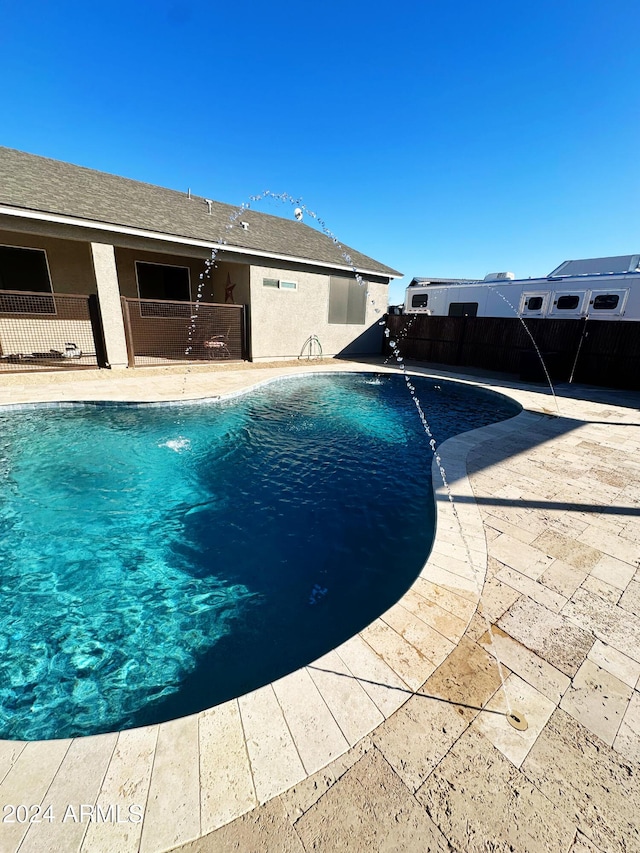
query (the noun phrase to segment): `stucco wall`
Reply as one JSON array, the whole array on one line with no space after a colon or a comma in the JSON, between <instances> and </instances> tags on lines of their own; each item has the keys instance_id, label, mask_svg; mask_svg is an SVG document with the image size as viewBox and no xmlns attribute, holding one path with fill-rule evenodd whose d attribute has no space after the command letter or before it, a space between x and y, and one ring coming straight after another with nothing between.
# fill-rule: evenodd
<instances>
[{"instance_id":1,"label":"stucco wall","mask_svg":"<svg viewBox=\"0 0 640 853\"><path fill-rule=\"evenodd\" d=\"M225 303L225 294L228 278L233 287L233 304L248 304L250 300L250 269L248 264L243 264L220 261L212 272L211 277L212 282L213 302L220 303Z\"/></svg>"},{"instance_id":2,"label":"stucco wall","mask_svg":"<svg viewBox=\"0 0 640 853\"><path fill-rule=\"evenodd\" d=\"M349 348L353 354L379 352L381 339L378 322L386 310L388 285L369 282L365 324L330 324L328 320L330 275L315 272L284 270L272 267L251 266L251 347L253 360L298 357L306 340L312 335L318 335L324 355L336 355ZM296 291L264 287L264 278L297 281L298 287Z\"/></svg>"},{"instance_id":3,"label":"stucco wall","mask_svg":"<svg viewBox=\"0 0 640 853\"><path fill-rule=\"evenodd\" d=\"M66 293L87 295L97 293L97 288L92 264L89 244L84 242L63 240L39 235L0 230L0 245L45 250L53 291L62 294Z\"/></svg>"}]
</instances>

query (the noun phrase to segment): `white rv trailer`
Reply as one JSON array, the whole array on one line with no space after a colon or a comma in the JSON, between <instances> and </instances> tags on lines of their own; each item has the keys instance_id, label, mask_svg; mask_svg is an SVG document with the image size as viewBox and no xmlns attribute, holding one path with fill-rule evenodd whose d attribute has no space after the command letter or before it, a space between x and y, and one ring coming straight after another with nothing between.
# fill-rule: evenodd
<instances>
[{"instance_id":1,"label":"white rv trailer","mask_svg":"<svg viewBox=\"0 0 640 853\"><path fill-rule=\"evenodd\" d=\"M640 321L640 254L625 256L565 261L545 278L517 280L513 274L508 272L488 274L483 281L447 279L414 278L406 290L404 313L440 316L566 318L589 318L621 321Z\"/></svg>"}]
</instances>

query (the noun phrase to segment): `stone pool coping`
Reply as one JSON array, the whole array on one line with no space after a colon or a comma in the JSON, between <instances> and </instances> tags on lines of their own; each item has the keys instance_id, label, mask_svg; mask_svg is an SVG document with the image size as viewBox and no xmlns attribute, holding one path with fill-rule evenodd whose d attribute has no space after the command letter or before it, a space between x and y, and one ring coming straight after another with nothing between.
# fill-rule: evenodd
<instances>
[{"instance_id":1,"label":"stone pool coping","mask_svg":"<svg viewBox=\"0 0 640 853\"><path fill-rule=\"evenodd\" d=\"M5 850L164 851L207 834L291 788L337 759L378 728L412 697L454 651L475 616L487 569L487 542L483 520L467 476L466 461L470 452L491 440L505 440L548 421L549 396L519 388L502 389L529 408L511 420L452 438L439 448L456 503L452 506L443 486L436 487L438 518L434 548L419 578L401 600L366 629L314 663L237 700L180 720L125 732L68 740L27 743L0 742L0 800L4 803L51 803L57 820L51 823L1 825L0 839ZM144 805L143 823L61 821L68 804L82 804L119 807L123 820L130 805ZM217 387L223 395L259 385L245 372L238 384L205 375L196 390L189 376L189 395L213 396L212 387ZM271 369L270 379L302 371L296 365ZM113 384L111 398L132 393L132 383ZM39 387L35 397L65 397L64 392ZM85 392L105 394L106 387L101 380L96 389L78 382ZM354 364L332 364L320 369L354 371ZM142 398L172 391L147 388ZM381 365L358 365L358 370L382 371ZM464 525L465 535L463 542L453 507ZM27 403L33 388L23 391L21 402ZM78 389L65 385L66 399ZM313 363L302 370L319 371Z\"/></svg>"}]
</instances>

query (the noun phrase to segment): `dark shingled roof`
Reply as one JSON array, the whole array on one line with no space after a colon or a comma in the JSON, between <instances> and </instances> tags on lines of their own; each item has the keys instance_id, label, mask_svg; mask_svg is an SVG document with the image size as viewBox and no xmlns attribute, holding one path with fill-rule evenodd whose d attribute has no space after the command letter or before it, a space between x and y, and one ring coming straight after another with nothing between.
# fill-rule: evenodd
<instances>
[{"instance_id":1,"label":"dark shingled roof","mask_svg":"<svg viewBox=\"0 0 640 853\"><path fill-rule=\"evenodd\" d=\"M172 236L214 243L227 240L229 250L234 247L341 267L350 266L343 256L344 251L350 256L352 265L360 271L374 272L384 276L400 276L399 272L345 246L341 248L323 233L302 223L246 209L231 229L227 228L238 207L213 201L210 216L204 199L179 192L16 150L0 147L0 204L32 211L69 216L109 225L130 227ZM240 219L250 224L246 231L239 225Z\"/></svg>"}]
</instances>

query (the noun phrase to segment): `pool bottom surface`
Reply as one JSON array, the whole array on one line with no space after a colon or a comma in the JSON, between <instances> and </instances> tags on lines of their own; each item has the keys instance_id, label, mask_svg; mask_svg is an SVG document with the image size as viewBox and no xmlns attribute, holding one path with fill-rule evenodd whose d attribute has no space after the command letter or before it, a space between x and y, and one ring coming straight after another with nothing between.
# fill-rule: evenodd
<instances>
[{"instance_id":1,"label":"pool bottom surface","mask_svg":"<svg viewBox=\"0 0 640 853\"><path fill-rule=\"evenodd\" d=\"M182 407L77 407L0 415L0 548L2 611L0 626L0 735L5 738L42 739L90 734L158 722L195 712L248 692L310 662L363 628L404 594L422 568L431 547L434 530L430 447L402 377L343 374L291 378L231 401ZM516 414L519 409L504 397L439 381L413 379L438 443L450 435Z\"/></svg>"}]
</instances>

